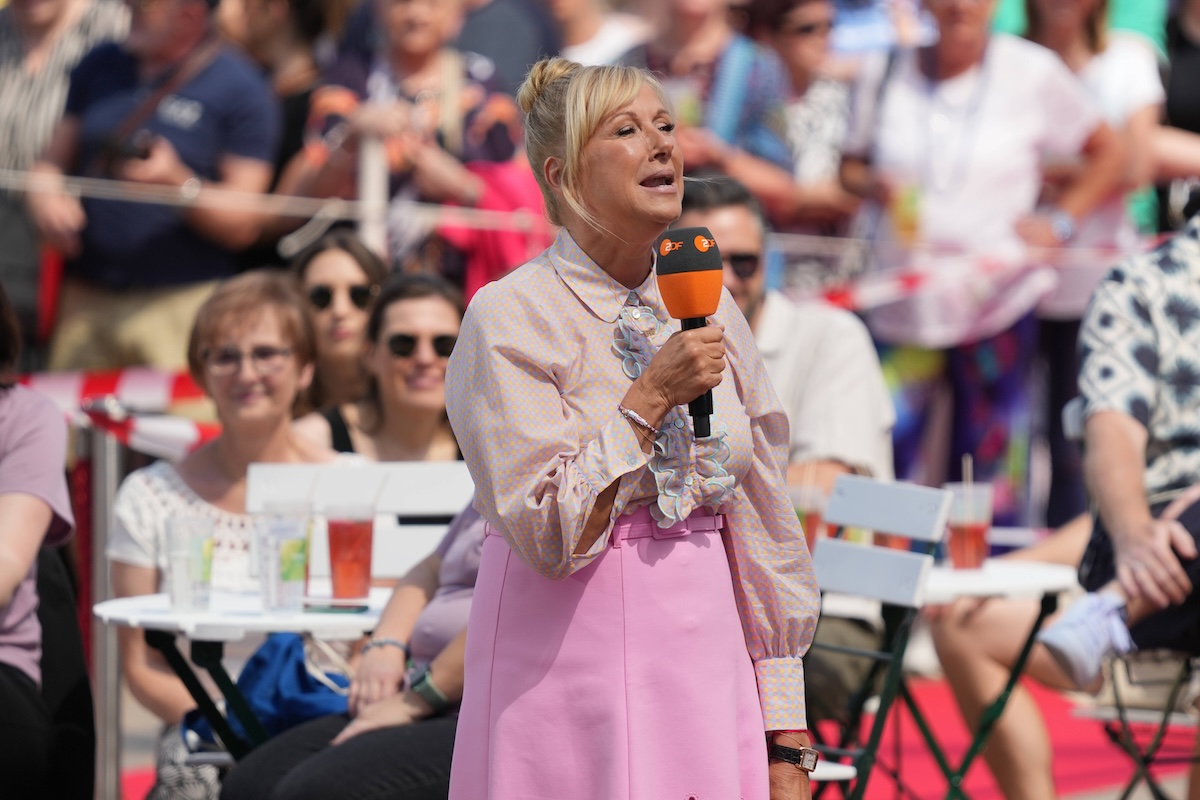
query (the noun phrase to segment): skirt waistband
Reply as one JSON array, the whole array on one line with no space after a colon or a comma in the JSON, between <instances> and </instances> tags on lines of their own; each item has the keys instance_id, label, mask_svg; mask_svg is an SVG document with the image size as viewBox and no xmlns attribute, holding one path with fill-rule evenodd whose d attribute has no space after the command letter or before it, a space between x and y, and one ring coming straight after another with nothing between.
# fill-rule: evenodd
<instances>
[{"instance_id":1,"label":"skirt waistband","mask_svg":"<svg viewBox=\"0 0 1200 800\"><path fill-rule=\"evenodd\" d=\"M724 526L724 516L703 508L695 509L689 517L669 527L660 527L657 521L651 515L648 507L642 507L633 512L621 516L614 524L611 537L614 546L619 546L619 541L640 538L664 539L680 537L697 532L719 532Z\"/></svg>"},{"instance_id":2,"label":"skirt waistband","mask_svg":"<svg viewBox=\"0 0 1200 800\"><path fill-rule=\"evenodd\" d=\"M610 539L614 546L619 546L619 541L641 538L667 539L680 537L697 532L720 532L724 527L724 515L703 508L695 509L689 517L680 522L668 527L660 527L650 513L648 507L641 507L618 518L614 524ZM486 522L485 527L485 535L501 536L502 533Z\"/></svg>"}]
</instances>

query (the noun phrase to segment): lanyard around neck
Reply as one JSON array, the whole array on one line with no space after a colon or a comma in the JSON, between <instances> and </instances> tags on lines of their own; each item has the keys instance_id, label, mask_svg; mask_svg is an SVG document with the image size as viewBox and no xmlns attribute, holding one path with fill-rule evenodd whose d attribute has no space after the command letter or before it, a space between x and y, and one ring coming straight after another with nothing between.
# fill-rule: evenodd
<instances>
[{"instance_id":1,"label":"lanyard around neck","mask_svg":"<svg viewBox=\"0 0 1200 800\"><path fill-rule=\"evenodd\" d=\"M924 135L925 142L920 154L920 177L923 187L938 193L944 193L961 185L969 168L977 134L980 112L987 90L990 74L990 46L984 52L974 87L963 111L938 102L937 95L938 82L922 73L925 117ZM961 131L953 149L935 147L935 136L945 136L952 130L956 118L961 121L960 127ZM935 150L945 155L937 160L949 164L949 169L941 171L947 180L937 180L935 165Z\"/></svg>"}]
</instances>

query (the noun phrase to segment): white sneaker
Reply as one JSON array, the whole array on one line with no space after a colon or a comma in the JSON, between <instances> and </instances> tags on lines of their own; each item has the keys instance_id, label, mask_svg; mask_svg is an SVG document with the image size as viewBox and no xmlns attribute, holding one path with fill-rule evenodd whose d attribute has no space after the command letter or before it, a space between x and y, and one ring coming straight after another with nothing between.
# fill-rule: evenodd
<instances>
[{"instance_id":1,"label":"white sneaker","mask_svg":"<svg viewBox=\"0 0 1200 800\"><path fill-rule=\"evenodd\" d=\"M1135 649L1124 618L1124 601L1116 595L1109 593L1093 593L1085 596L1070 606L1060 619L1039 634L1037 640L1044 645L1077 688L1083 691L1093 685L1100 676L1103 663L1107 657L1131 652Z\"/></svg>"}]
</instances>

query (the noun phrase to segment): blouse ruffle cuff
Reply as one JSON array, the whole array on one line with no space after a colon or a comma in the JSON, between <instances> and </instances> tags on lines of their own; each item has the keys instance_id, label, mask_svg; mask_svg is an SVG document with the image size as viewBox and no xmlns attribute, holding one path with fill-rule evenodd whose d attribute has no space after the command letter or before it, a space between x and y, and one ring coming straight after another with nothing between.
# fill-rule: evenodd
<instances>
[{"instance_id":1,"label":"blouse ruffle cuff","mask_svg":"<svg viewBox=\"0 0 1200 800\"><path fill-rule=\"evenodd\" d=\"M577 465L597 495L621 477L645 465L650 458L641 448L639 439L627 420L614 408L609 419L601 429L597 437L582 453Z\"/></svg>"},{"instance_id":2,"label":"blouse ruffle cuff","mask_svg":"<svg viewBox=\"0 0 1200 800\"><path fill-rule=\"evenodd\" d=\"M804 689L804 673L803 662L800 657L765 658L754 664L764 721L764 730L808 730Z\"/></svg>"}]
</instances>

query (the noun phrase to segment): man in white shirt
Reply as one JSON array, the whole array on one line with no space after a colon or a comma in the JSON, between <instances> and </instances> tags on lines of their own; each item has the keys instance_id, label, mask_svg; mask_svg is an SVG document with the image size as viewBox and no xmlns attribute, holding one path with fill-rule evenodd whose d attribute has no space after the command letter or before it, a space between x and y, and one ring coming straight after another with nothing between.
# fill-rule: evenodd
<instances>
[{"instance_id":1,"label":"man in white shirt","mask_svg":"<svg viewBox=\"0 0 1200 800\"><path fill-rule=\"evenodd\" d=\"M699 177L687 184L677 227L704 226L710 230L724 259L724 283L748 321L777 394L790 418L788 485L814 488L828 495L838 474L852 472L889 480L893 476L891 438L895 415L871 339L864 324L850 313L818 302L795 303L776 291L765 289L765 244L767 224L758 202L743 185L726 176ZM852 692L859 687L871 664L866 659L814 650L804 659L810 720L840 717ZM852 598L825 597L816 641L873 650L881 645L882 627L877 604L858 605Z\"/></svg>"}]
</instances>

